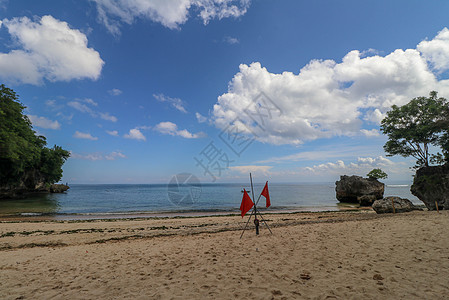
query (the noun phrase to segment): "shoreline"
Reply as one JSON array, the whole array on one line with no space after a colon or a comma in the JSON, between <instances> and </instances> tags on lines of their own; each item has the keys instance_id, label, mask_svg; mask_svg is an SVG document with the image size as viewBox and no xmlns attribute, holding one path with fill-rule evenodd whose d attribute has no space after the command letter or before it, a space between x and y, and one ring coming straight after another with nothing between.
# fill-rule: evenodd
<instances>
[{"instance_id":1,"label":"shoreline","mask_svg":"<svg viewBox=\"0 0 449 300\"><path fill-rule=\"evenodd\" d=\"M141 218L145 219L154 218L182 218L197 217L220 216L233 216L240 215L240 211L236 209L230 210L189 210L167 211L155 211L151 212L141 211L134 212L86 213L27 213L29 212L22 213L0 214L0 222L15 221L73 221L120 219L137 219ZM362 207L357 204L347 203L343 203L336 206L320 206L292 208L263 209L259 210L262 214L282 214L303 213L334 212L372 210L372 207Z\"/></svg>"},{"instance_id":2,"label":"shoreline","mask_svg":"<svg viewBox=\"0 0 449 300\"><path fill-rule=\"evenodd\" d=\"M216 233L226 231L239 231L243 229L249 217L249 213L243 218L238 214L198 216L191 215L154 217L128 218L86 219L63 220L47 219L23 219L0 221L0 251L19 248L55 246L66 246L78 244L85 244L102 243L106 241L114 241L153 238L163 236L193 235L205 233ZM378 215L372 210L356 210L352 211L289 212L279 213L261 213L271 227L276 228L298 225L324 223L336 223L376 219L391 218L391 214ZM253 231L252 222L249 227L249 231ZM261 231L266 231L266 227L261 226ZM78 235L80 238L72 238Z\"/></svg>"}]
</instances>

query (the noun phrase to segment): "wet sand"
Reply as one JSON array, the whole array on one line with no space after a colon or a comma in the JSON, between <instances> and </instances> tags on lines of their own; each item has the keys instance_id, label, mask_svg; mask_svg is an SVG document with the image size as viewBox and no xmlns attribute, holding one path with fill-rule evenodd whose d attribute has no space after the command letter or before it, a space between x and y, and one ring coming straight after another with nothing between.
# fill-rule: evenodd
<instances>
[{"instance_id":1,"label":"wet sand","mask_svg":"<svg viewBox=\"0 0 449 300\"><path fill-rule=\"evenodd\" d=\"M449 225L449 212L416 212L392 215L378 215L372 211L283 214L264 214L273 232L272 236L262 223L260 235L255 236L254 225L239 239L246 220L238 216L217 216L182 218L141 218L132 220L36 221L9 221L0 223L0 299L9 299L232 299L445 299L449 293L449 239L444 231Z\"/></svg>"},{"instance_id":2,"label":"wet sand","mask_svg":"<svg viewBox=\"0 0 449 300\"><path fill-rule=\"evenodd\" d=\"M138 211L140 212L88 213L70 213L66 214L54 213L19 213L15 212L11 213L0 213L0 222L3 221L74 221L78 220L83 221L88 220L111 219L133 219L166 218L189 217L205 217L214 216L239 215L240 211L236 209L227 211L223 210L207 211L208 210L198 211L185 211L187 210L175 211L147 212ZM329 212L348 211L371 210L371 207L362 207L357 204L341 203L335 207L333 206L326 207L326 206L307 207L293 208L289 209L283 208L274 209L270 207L269 212L271 214L299 213L312 212ZM267 210L258 208L261 213L267 213Z\"/></svg>"}]
</instances>

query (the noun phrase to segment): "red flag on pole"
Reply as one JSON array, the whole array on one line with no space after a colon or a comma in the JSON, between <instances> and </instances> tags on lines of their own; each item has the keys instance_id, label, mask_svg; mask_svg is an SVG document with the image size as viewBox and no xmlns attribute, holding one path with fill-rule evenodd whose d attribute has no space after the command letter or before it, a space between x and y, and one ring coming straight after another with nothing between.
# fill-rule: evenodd
<instances>
[{"instance_id":1,"label":"red flag on pole","mask_svg":"<svg viewBox=\"0 0 449 300\"><path fill-rule=\"evenodd\" d=\"M263 196L266 198L266 206L267 208L271 205L269 193L268 188L268 181L267 181L265 186L261 194Z\"/></svg>"},{"instance_id":2,"label":"red flag on pole","mask_svg":"<svg viewBox=\"0 0 449 300\"><path fill-rule=\"evenodd\" d=\"M244 188L244 194L242 200L242 202L240 207L241 213L242 219L248 211L252 208L254 204L250 197Z\"/></svg>"}]
</instances>

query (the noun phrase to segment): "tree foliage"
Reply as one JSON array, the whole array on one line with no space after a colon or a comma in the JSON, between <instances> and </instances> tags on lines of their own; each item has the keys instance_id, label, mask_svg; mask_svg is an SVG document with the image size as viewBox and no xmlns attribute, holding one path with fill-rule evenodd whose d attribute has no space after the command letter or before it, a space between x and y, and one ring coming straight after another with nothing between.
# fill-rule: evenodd
<instances>
[{"instance_id":1,"label":"tree foliage","mask_svg":"<svg viewBox=\"0 0 449 300\"><path fill-rule=\"evenodd\" d=\"M62 176L62 166L71 153L56 145L52 148L46 148L46 138L42 136L37 136L28 117L22 113L25 108L18 100L18 97L14 91L1 84L0 87L0 185L9 185L14 186L25 180L26 175L32 173L38 176L46 183L53 183L59 181Z\"/></svg>"},{"instance_id":2,"label":"tree foliage","mask_svg":"<svg viewBox=\"0 0 449 300\"><path fill-rule=\"evenodd\" d=\"M379 168L376 168L372 170L366 175L370 178L373 179L384 179L388 178L388 177L387 173L386 173Z\"/></svg>"},{"instance_id":3,"label":"tree foliage","mask_svg":"<svg viewBox=\"0 0 449 300\"><path fill-rule=\"evenodd\" d=\"M395 105L392 106L392 110L388 112L386 117L381 121L381 131L388 136L388 140L384 146L388 156L400 155L404 157L412 156L417 159L416 167L429 166L429 163L440 164L449 160L449 105L446 99L437 97L437 92L431 91L429 97L419 97L412 99L409 103L399 107ZM431 153L432 147L441 148L442 153Z\"/></svg>"}]
</instances>

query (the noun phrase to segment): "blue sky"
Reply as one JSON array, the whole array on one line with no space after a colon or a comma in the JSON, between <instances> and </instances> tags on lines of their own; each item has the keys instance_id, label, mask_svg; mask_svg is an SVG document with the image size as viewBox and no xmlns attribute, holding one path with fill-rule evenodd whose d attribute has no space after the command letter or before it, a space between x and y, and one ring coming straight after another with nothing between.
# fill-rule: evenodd
<instances>
[{"instance_id":1,"label":"blue sky","mask_svg":"<svg viewBox=\"0 0 449 300\"><path fill-rule=\"evenodd\" d=\"M64 166L64 183L166 183L177 173L193 173L203 182L246 182L250 171L261 181L286 182L336 181L341 174L364 175L373 168L380 167L388 173L392 181L411 180L413 160L386 156L382 147L386 140L379 131L379 122L393 104L401 105L418 96L423 96L436 89L442 97L449 97L449 32L449 1L383 1L316 0L312 1L228 0L131 0L62 0L58 1L0 0L0 80L18 93L37 132L47 137L48 145L59 145L71 151L72 155Z\"/></svg>"}]
</instances>

